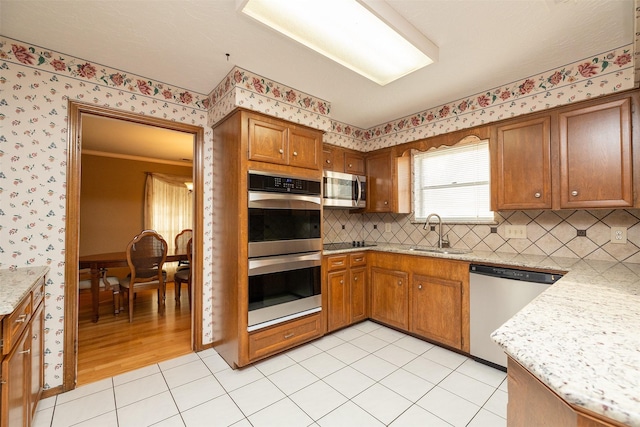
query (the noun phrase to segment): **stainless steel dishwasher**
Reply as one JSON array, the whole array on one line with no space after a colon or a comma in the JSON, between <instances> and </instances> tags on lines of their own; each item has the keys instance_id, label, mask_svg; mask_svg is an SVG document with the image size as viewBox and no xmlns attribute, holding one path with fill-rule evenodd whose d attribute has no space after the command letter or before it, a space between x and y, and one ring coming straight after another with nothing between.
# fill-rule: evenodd
<instances>
[{"instance_id":1,"label":"stainless steel dishwasher","mask_svg":"<svg viewBox=\"0 0 640 427\"><path fill-rule=\"evenodd\" d=\"M506 369L507 358L501 347L491 340L490 334L497 329L548 287L563 276L559 274L528 271L506 268L477 265L470 265L470 353L476 359L492 366Z\"/></svg>"}]
</instances>

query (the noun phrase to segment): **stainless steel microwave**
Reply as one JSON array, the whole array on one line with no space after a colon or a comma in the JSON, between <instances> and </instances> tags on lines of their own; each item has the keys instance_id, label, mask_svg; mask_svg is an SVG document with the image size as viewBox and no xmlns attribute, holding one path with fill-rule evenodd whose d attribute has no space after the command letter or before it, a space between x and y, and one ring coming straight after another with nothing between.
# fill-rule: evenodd
<instances>
[{"instance_id":1,"label":"stainless steel microwave","mask_svg":"<svg viewBox=\"0 0 640 427\"><path fill-rule=\"evenodd\" d=\"M329 171L324 171L323 186L323 206L331 208L348 208L353 209L366 207L366 177L362 176L342 173Z\"/></svg>"}]
</instances>

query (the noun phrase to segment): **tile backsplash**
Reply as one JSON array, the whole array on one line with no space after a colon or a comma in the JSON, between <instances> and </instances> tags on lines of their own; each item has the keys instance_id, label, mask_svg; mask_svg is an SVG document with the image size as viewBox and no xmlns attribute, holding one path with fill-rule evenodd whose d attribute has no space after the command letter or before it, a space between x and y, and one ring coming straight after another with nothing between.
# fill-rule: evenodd
<instances>
[{"instance_id":1,"label":"tile backsplash","mask_svg":"<svg viewBox=\"0 0 640 427\"><path fill-rule=\"evenodd\" d=\"M497 224L489 225L443 224L443 234L448 235L451 246L476 250L588 259L640 263L640 209L617 210L560 210L503 211L496 214ZM346 210L324 209L324 243L350 242L354 240L381 243L394 243L433 246L437 244L437 232L422 229L424 224L411 222L411 215L391 214L351 214ZM526 238L506 238L505 228L510 225L526 225ZM622 227L627 229L627 244L611 243L611 227Z\"/></svg>"}]
</instances>

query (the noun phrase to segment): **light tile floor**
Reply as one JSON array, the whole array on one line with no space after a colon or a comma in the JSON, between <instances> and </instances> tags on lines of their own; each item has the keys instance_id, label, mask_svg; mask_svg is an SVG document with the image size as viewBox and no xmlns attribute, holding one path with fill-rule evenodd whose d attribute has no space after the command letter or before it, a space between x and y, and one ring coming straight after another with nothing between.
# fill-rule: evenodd
<instances>
[{"instance_id":1,"label":"light tile floor","mask_svg":"<svg viewBox=\"0 0 640 427\"><path fill-rule=\"evenodd\" d=\"M506 426L507 385L505 373L476 362L471 359L372 322L366 321L240 370L232 370L214 350L202 351L87 385L40 401L33 427L91 426L96 427L160 426L165 427L231 426L278 427L318 426L322 427L349 426L438 427L442 426L497 427Z\"/></svg>"}]
</instances>

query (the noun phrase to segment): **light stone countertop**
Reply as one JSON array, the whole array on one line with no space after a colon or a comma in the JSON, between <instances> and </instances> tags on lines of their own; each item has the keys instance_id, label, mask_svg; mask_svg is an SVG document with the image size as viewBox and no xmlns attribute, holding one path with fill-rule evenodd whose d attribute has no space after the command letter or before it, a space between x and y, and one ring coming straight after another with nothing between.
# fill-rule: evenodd
<instances>
[{"instance_id":1,"label":"light stone countertop","mask_svg":"<svg viewBox=\"0 0 640 427\"><path fill-rule=\"evenodd\" d=\"M611 262L487 252L474 252L466 254L443 254L412 251L408 245L383 244L375 247L356 248L339 251L324 251L325 255L343 252L370 250L452 259L481 264L494 264L514 267L542 269L567 272L561 279L545 291L493 333L492 337L508 354L569 403L633 427L640 427L640 264Z\"/></svg>"},{"instance_id":2,"label":"light stone countertop","mask_svg":"<svg viewBox=\"0 0 640 427\"><path fill-rule=\"evenodd\" d=\"M33 285L49 271L49 267L42 266L40 267L30 267L18 268L13 270L7 269L0 269L0 317L9 314L14 311L20 302L28 293L31 289Z\"/></svg>"}]
</instances>

